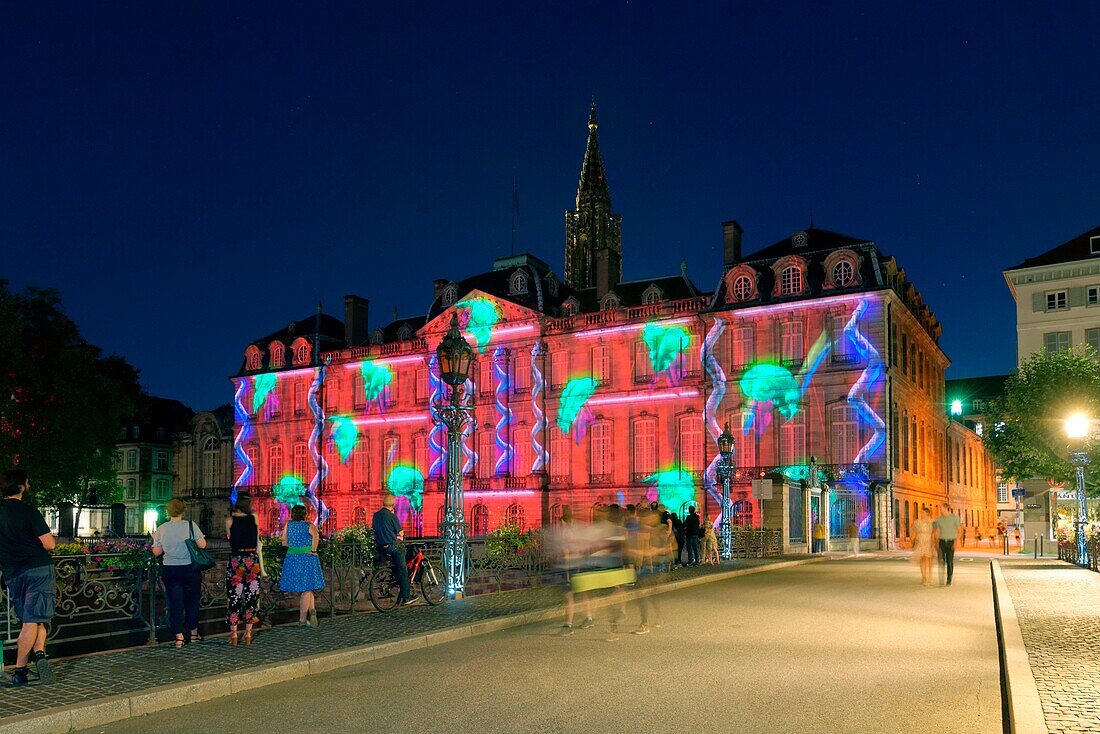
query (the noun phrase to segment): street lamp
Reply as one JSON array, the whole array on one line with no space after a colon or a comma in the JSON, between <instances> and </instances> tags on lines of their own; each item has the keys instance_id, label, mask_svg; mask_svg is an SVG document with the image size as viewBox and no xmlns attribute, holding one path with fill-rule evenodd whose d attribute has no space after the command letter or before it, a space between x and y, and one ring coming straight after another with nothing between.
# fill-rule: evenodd
<instances>
[{"instance_id":1,"label":"street lamp","mask_svg":"<svg viewBox=\"0 0 1100 734\"><path fill-rule=\"evenodd\" d=\"M460 333L457 313L452 312L451 326L436 350L441 380L451 388L450 401L437 402L433 409L448 431L446 495L443 527L444 539L443 559L447 593L453 598L461 598L464 590L466 571L465 557L466 535L462 478L462 462L461 439L473 408L461 403L473 356L473 350Z\"/></svg>"},{"instance_id":2,"label":"street lamp","mask_svg":"<svg viewBox=\"0 0 1100 734\"><path fill-rule=\"evenodd\" d=\"M1079 565L1088 566L1087 549L1085 534L1085 528L1087 521L1087 511L1084 470L1089 461L1087 451L1088 447L1089 417L1081 413L1077 413L1068 417L1065 421L1065 431L1071 442L1070 459L1075 468L1077 487L1078 517L1076 524L1077 561Z\"/></svg>"},{"instance_id":3,"label":"street lamp","mask_svg":"<svg viewBox=\"0 0 1100 734\"><path fill-rule=\"evenodd\" d=\"M722 558L726 560L730 559L732 555L732 535L730 517L730 484L734 469L733 452L734 438L730 431L729 422L727 421L721 434L717 440L720 456L716 471L722 483L722 513L720 523L720 550Z\"/></svg>"}]
</instances>

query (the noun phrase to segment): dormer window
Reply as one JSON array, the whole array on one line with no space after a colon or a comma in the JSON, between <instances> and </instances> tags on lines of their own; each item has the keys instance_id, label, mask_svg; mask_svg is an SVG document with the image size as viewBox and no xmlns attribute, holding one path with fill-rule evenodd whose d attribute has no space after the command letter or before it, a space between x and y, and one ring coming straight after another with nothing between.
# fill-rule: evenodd
<instances>
[{"instance_id":1,"label":"dormer window","mask_svg":"<svg viewBox=\"0 0 1100 734\"><path fill-rule=\"evenodd\" d=\"M833 289L843 289L855 287L862 284L859 269L862 258L857 252L849 249L839 249L829 253L822 266L825 277L822 287L826 290Z\"/></svg>"},{"instance_id":2,"label":"dormer window","mask_svg":"<svg viewBox=\"0 0 1100 734\"><path fill-rule=\"evenodd\" d=\"M276 341L269 344L270 364L270 368L282 368L285 364L285 346L280 342Z\"/></svg>"},{"instance_id":3,"label":"dormer window","mask_svg":"<svg viewBox=\"0 0 1100 734\"><path fill-rule=\"evenodd\" d=\"M551 272L546 275L546 282L547 290L552 297L556 297L558 294L558 281L555 275Z\"/></svg>"},{"instance_id":4,"label":"dormer window","mask_svg":"<svg viewBox=\"0 0 1100 734\"><path fill-rule=\"evenodd\" d=\"M453 283L444 288L441 294L441 306L445 308L451 306L457 301L458 295L458 289ZM379 341L374 343L381 343L381 338Z\"/></svg>"},{"instance_id":5,"label":"dormer window","mask_svg":"<svg viewBox=\"0 0 1100 734\"><path fill-rule=\"evenodd\" d=\"M733 285L733 292L735 300L740 302L749 300L752 295L752 280L746 275L741 275L735 278Z\"/></svg>"},{"instance_id":6,"label":"dormer window","mask_svg":"<svg viewBox=\"0 0 1100 734\"><path fill-rule=\"evenodd\" d=\"M252 371L261 369L262 365L262 355L259 349L253 345L248 348L245 353L246 365L247 370Z\"/></svg>"},{"instance_id":7,"label":"dormer window","mask_svg":"<svg viewBox=\"0 0 1100 734\"><path fill-rule=\"evenodd\" d=\"M662 294L659 288L652 284L644 293L642 299L644 304L654 304L659 303L662 299Z\"/></svg>"},{"instance_id":8,"label":"dormer window","mask_svg":"<svg viewBox=\"0 0 1100 734\"><path fill-rule=\"evenodd\" d=\"M371 344L382 344L384 340L384 335L381 329L376 329L371 335L370 340Z\"/></svg>"},{"instance_id":9,"label":"dormer window","mask_svg":"<svg viewBox=\"0 0 1100 734\"><path fill-rule=\"evenodd\" d=\"M412 332L407 324L403 324L398 331L398 336L399 340L409 340L412 336Z\"/></svg>"},{"instance_id":10,"label":"dormer window","mask_svg":"<svg viewBox=\"0 0 1100 734\"><path fill-rule=\"evenodd\" d=\"M618 309L620 305L619 298L613 293L609 293L602 299L600 308L604 311Z\"/></svg>"},{"instance_id":11,"label":"dormer window","mask_svg":"<svg viewBox=\"0 0 1100 734\"><path fill-rule=\"evenodd\" d=\"M1090 255L1100 255L1100 236L1091 236L1090 239Z\"/></svg>"},{"instance_id":12,"label":"dormer window","mask_svg":"<svg viewBox=\"0 0 1100 734\"><path fill-rule=\"evenodd\" d=\"M294 364L299 366L308 365L310 361L311 347L310 343L305 338L298 338L293 345L293 358Z\"/></svg>"},{"instance_id":13,"label":"dormer window","mask_svg":"<svg viewBox=\"0 0 1100 734\"><path fill-rule=\"evenodd\" d=\"M803 289L802 269L795 265L791 265L784 268L780 274L780 295L793 295L801 293Z\"/></svg>"},{"instance_id":14,"label":"dormer window","mask_svg":"<svg viewBox=\"0 0 1100 734\"><path fill-rule=\"evenodd\" d=\"M854 269L851 263L846 260L842 260L834 264L831 275L833 283L836 287L842 288L851 286L854 282L855 278Z\"/></svg>"},{"instance_id":15,"label":"dormer window","mask_svg":"<svg viewBox=\"0 0 1100 734\"><path fill-rule=\"evenodd\" d=\"M511 277L509 283L509 294L524 294L528 293L528 277L523 271L516 271Z\"/></svg>"},{"instance_id":16,"label":"dormer window","mask_svg":"<svg viewBox=\"0 0 1100 734\"><path fill-rule=\"evenodd\" d=\"M576 314L578 310L578 305L576 301L571 298L568 299L562 304L561 311L564 316L571 316Z\"/></svg>"}]
</instances>

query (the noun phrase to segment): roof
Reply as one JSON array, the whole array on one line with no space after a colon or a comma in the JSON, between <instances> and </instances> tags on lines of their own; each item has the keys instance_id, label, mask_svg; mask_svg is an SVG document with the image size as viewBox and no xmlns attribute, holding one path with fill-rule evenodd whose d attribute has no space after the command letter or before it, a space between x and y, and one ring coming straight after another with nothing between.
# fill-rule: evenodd
<instances>
[{"instance_id":1,"label":"roof","mask_svg":"<svg viewBox=\"0 0 1100 734\"><path fill-rule=\"evenodd\" d=\"M762 249L744 256L739 262L750 262L763 259L776 259L785 255L796 254L805 257L810 253L829 251L842 248L848 248L863 244L874 244L869 240L817 228L811 226ZM804 244L801 243L800 235L804 237Z\"/></svg>"},{"instance_id":2,"label":"roof","mask_svg":"<svg viewBox=\"0 0 1100 734\"><path fill-rule=\"evenodd\" d=\"M173 433L185 429L194 414L193 410L178 400L144 395L138 402L136 414L123 425L124 437L120 438L119 443L147 442L169 444ZM162 438L157 438L156 429L164 429ZM134 426L139 427L139 436L134 436Z\"/></svg>"},{"instance_id":3,"label":"roof","mask_svg":"<svg viewBox=\"0 0 1100 734\"><path fill-rule=\"evenodd\" d=\"M459 298L474 290L479 290L537 312L553 315L558 315L561 303L575 292L566 285L541 259L525 254L496 259L494 269L474 275L459 281L447 281L447 285L454 283L457 288ZM524 272L529 279L526 293L511 293L511 278L518 269ZM442 304L442 288L429 309L425 321L431 321L448 307Z\"/></svg>"},{"instance_id":4,"label":"roof","mask_svg":"<svg viewBox=\"0 0 1100 734\"><path fill-rule=\"evenodd\" d=\"M289 345L297 338L303 336L312 342L315 335L319 332L322 351L344 347L345 334L343 321L327 314L321 313L319 321L316 315L311 315L303 319L292 322L285 327L266 336L250 342L262 348L266 348L268 344L277 340Z\"/></svg>"},{"instance_id":5,"label":"roof","mask_svg":"<svg viewBox=\"0 0 1100 734\"><path fill-rule=\"evenodd\" d=\"M1100 257L1100 253L1092 253L1091 238L1100 236L1100 226L1097 226L1037 256L1026 259L1017 265L1006 270L1010 271L1084 260Z\"/></svg>"},{"instance_id":6,"label":"roof","mask_svg":"<svg viewBox=\"0 0 1100 734\"><path fill-rule=\"evenodd\" d=\"M386 343L408 339L413 337L427 322L427 316L414 316L410 317L399 318L384 326L377 327L371 331L371 341L375 343L374 338L375 334L380 333L382 337L381 342ZM402 338L400 333L403 326L408 328L409 337Z\"/></svg>"},{"instance_id":7,"label":"roof","mask_svg":"<svg viewBox=\"0 0 1100 734\"><path fill-rule=\"evenodd\" d=\"M652 286L656 286L661 292L663 300L675 301L709 295L702 292L690 279L685 272L678 276L671 276L622 282L609 289L608 293L615 294L623 307L642 305L645 292ZM600 311L600 300L597 296L597 288L587 288L575 292L574 296L580 305L580 311Z\"/></svg>"}]
</instances>

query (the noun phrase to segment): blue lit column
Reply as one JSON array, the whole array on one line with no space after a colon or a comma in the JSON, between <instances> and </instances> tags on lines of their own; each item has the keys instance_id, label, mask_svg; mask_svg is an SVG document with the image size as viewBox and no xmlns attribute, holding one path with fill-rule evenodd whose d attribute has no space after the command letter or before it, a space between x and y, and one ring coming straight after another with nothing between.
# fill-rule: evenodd
<instances>
[{"instance_id":1,"label":"blue lit column","mask_svg":"<svg viewBox=\"0 0 1100 734\"><path fill-rule=\"evenodd\" d=\"M733 438L727 421L722 434L717 439L720 455L716 470L722 485L722 511L719 529L719 543L722 560L729 560L732 556L732 534L730 514L731 507L730 496L730 485L734 469L733 450Z\"/></svg>"}]
</instances>

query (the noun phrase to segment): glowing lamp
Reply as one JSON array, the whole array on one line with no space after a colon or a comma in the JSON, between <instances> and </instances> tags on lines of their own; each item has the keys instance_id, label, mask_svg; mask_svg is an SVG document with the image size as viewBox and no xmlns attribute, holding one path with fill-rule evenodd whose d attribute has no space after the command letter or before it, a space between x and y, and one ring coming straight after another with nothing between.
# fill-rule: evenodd
<instances>
[{"instance_id":1,"label":"glowing lamp","mask_svg":"<svg viewBox=\"0 0 1100 734\"><path fill-rule=\"evenodd\" d=\"M159 512L155 509L152 508L145 511L143 516L144 518L144 522L145 532L150 533L156 529L159 516Z\"/></svg>"},{"instance_id":2,"label":"glowing lamp","mask_svg":"<svg viewBox=\"0 0 1100 734\"><path fill-rule=\"evenodd\" d=\"M1088 435L1089 427L1089 417L1082 413L1076 413L1065 419L1064 424L1067 436L1071 439L1083 439Z\"/></svg>"},{"instance_id":3,"label":"glowing lamp","mask_svg":"<svg viewBox=\"0 0 1100 734\"><path fill-rule=\"evenodd\" d=\"M723 459L728 461L732 453L734 441L734 438L730 431L730 426L728 421L727 421L722 432L717 440L719 451Z\"/></svg>"},{"instance_id":4,"label":"glowing lamp","mask_svg":"<svg viewBox=\"0 0 1100 734\"><path fill-rule=\"evenodd\" d=\"M449 386L456 387L465 383L468 377L474 351L462 336L459 330L457 313L452 312L452 317L449 330L440 343L437 349L437 356L441 379Z\"/></svg>"},{"instance_id":5,"label":"glowing lamp","mask_svg":"<svg viewBox=\"0 0 1100 734\"><path fill-rule=\"evenodd\" d=\"M950 415L955 416L962 416L962 400L953 400L950 405Z\"/></svg>"}]
</instances>

